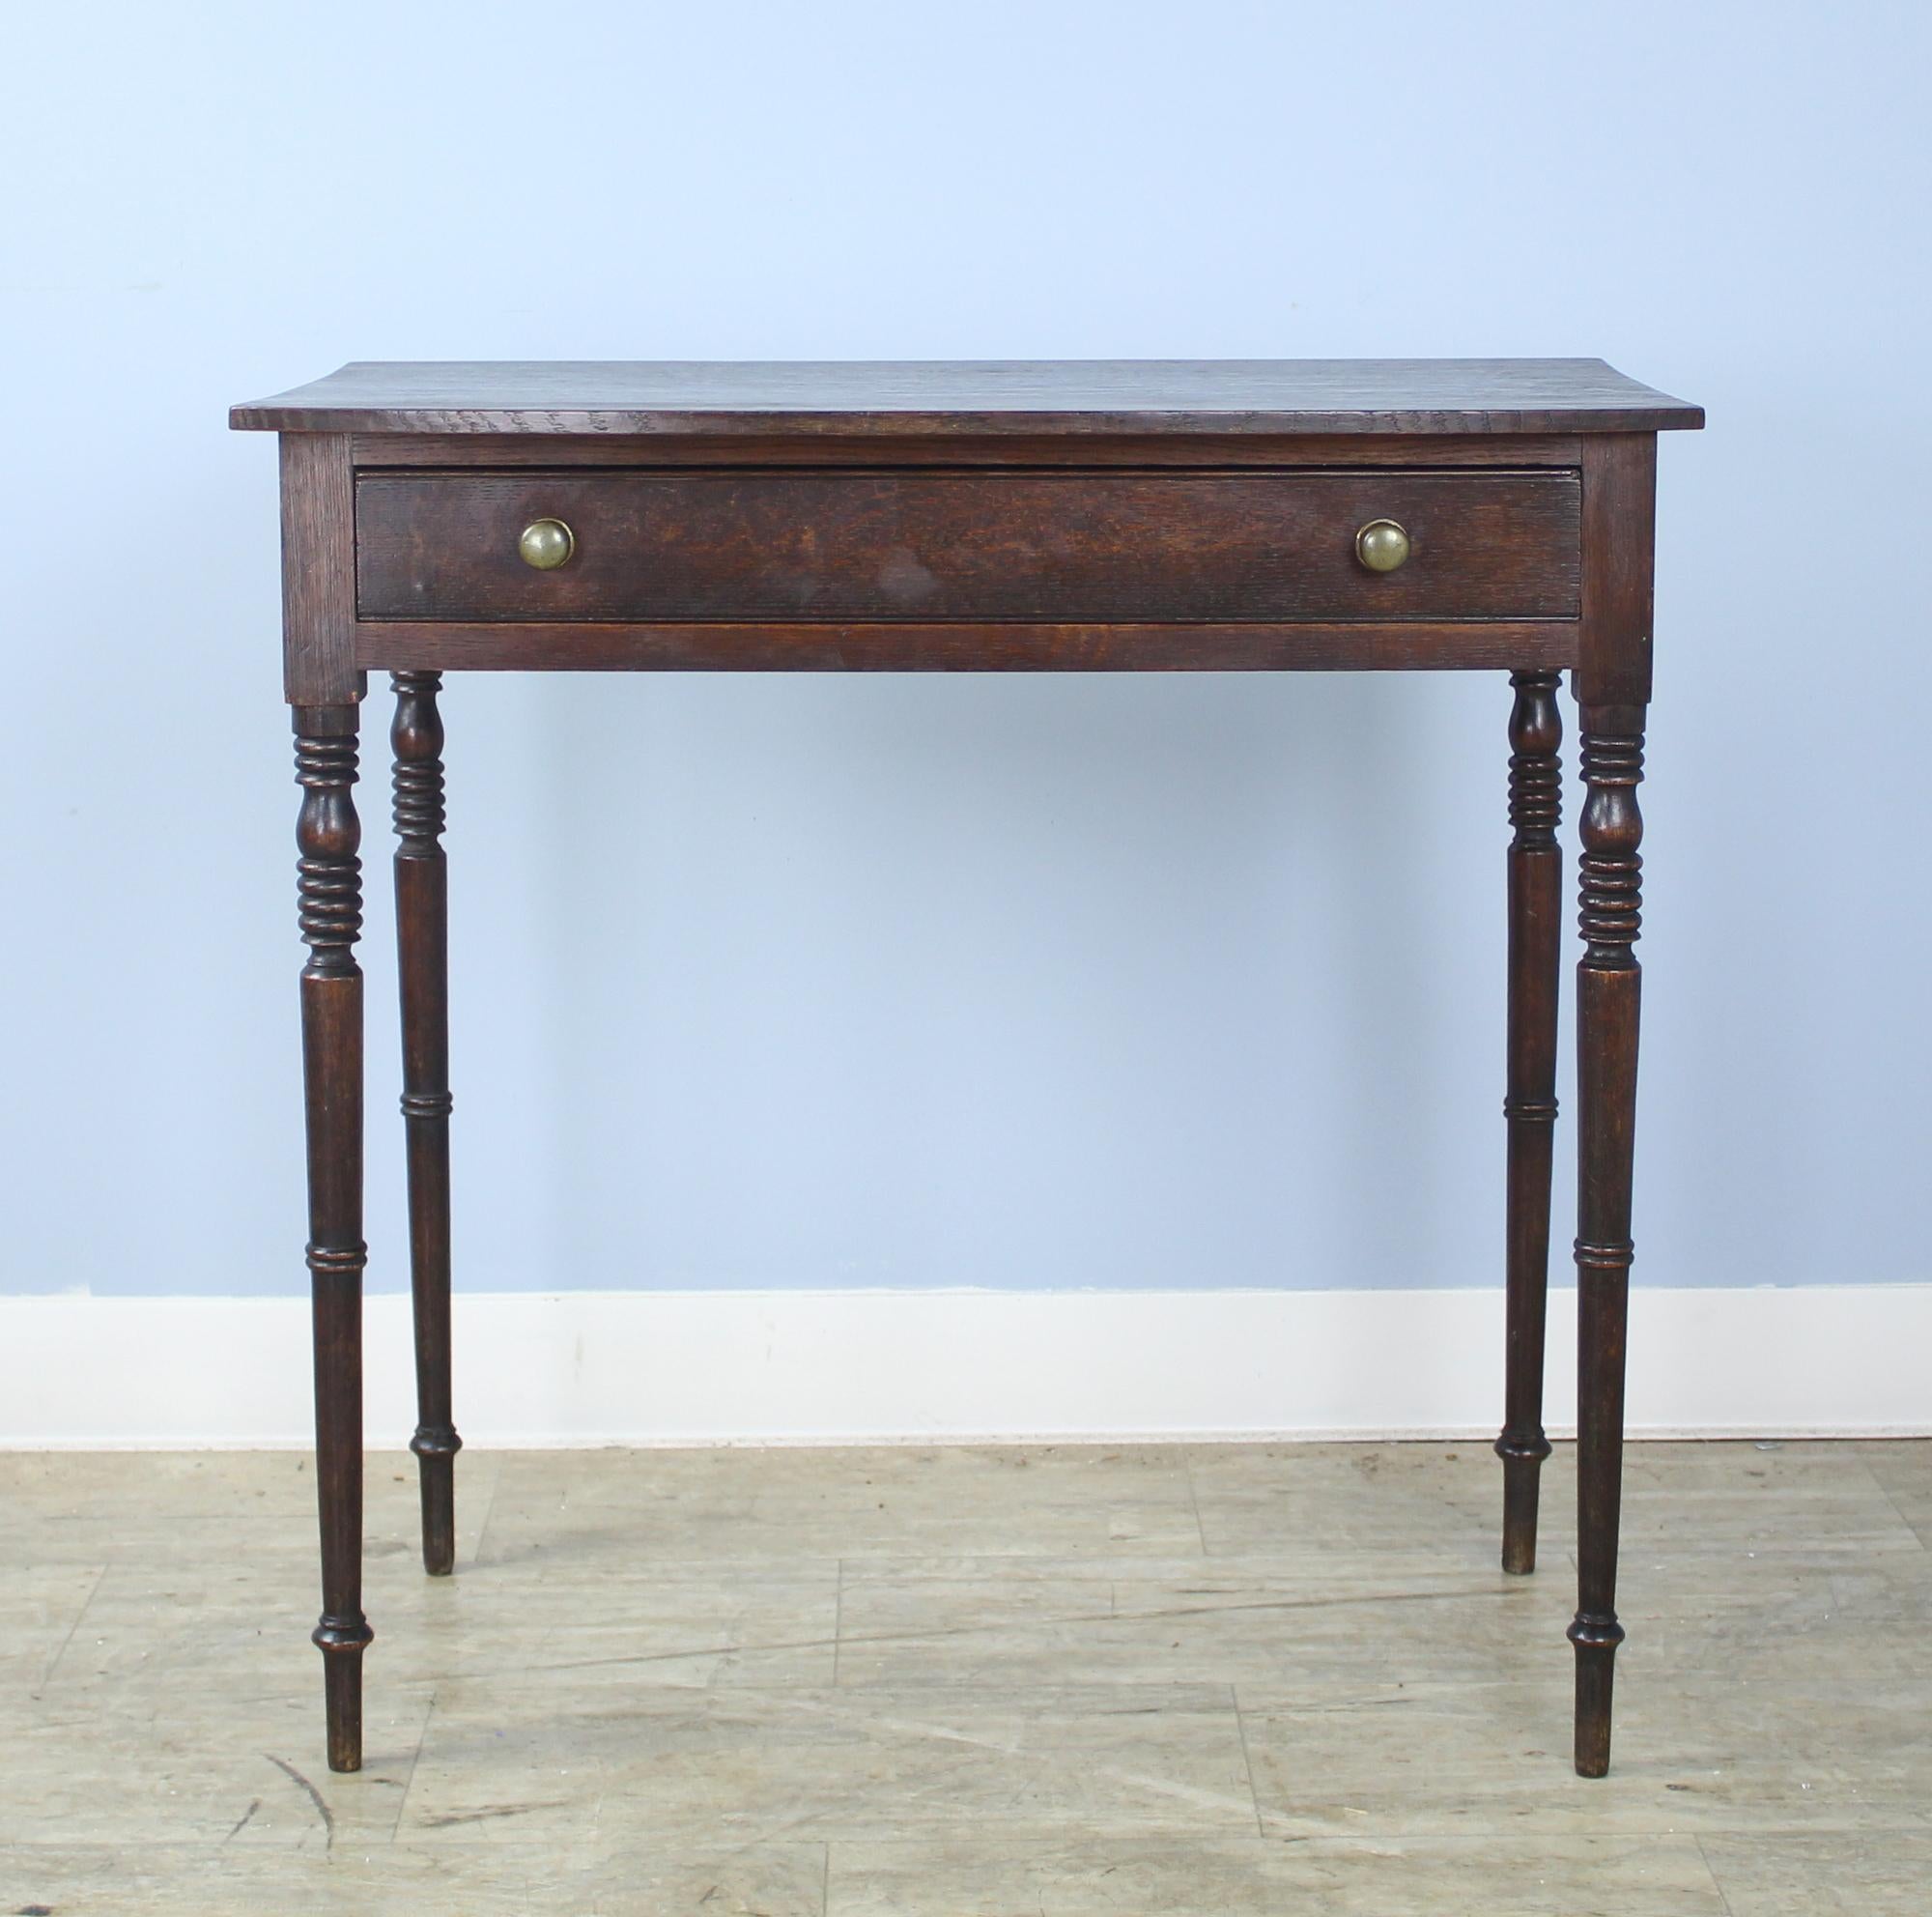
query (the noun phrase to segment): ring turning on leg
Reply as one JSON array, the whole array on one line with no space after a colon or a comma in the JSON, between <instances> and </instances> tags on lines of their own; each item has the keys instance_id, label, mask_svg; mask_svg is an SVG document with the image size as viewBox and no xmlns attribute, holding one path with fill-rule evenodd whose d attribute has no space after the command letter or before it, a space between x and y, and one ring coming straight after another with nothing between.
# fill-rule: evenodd
<instances>
[{"instance_id":1,"label":"ring turning on leg","mask_svg":"<svg viewBox=\"0 0 1932 1917\"><path fill-rule=\"evenodd\" d=\"M1509 815L1514 833L1508 853L1507 1177L1506 1220L1506 1417L1494 1448L1504 1466L1503 1564L1504 1571L1527 1575L1535 1564L1540 1468L1551 1449L1543 1428L1543 1389L1559 989L1562 854L1556 837L1561 815L1560 747L1562 730L1554 672L1517 672L1510 678L1516 694L1510 724Z\"/></svg>"},{"instance_id":2,"label":"ring turning on leg","mask_svg":"<svg viewBox=\"0 0 1932 1917\"><path fill-rule=\"evenodd\" d=\"M299 922L309 957L300 977L310 1226L307 1257L312 1292L317 1477L324 1612L312 1639L325 1655L327 1763L337 1771L355 1771L361 1764L361 1658L372 1637L360 1601L362 1489L361 1283L367 1254L362 1239L362 979L354 955L361 924L359 828L352 794L356 773L355 706L297 708L297 777L303 793L298 819Z\"/></svg>"},{"instance_id":3,"label":"ring turning on leg","mask_svg":"<svg viewBox=\"0 0 1932 1917\"><path fill-rule=\"evenodd\" d=\"M440 841L444 825L443 730L438 706L440 673L399 672L391 675L397 703L392 727L394 824L397 837L394 869L399 963L412 1300L418 1420L410 1447L418 1460L423 1562L429 1575L448 1575L454 1567L453 1461L462 1442L453 1424L451 1371L451 1290L447 969L447 864Z\"/></svg>"},{"instance_id":4,"label":"ring turning on leg","mask_svg":"<svg viewBox=\"0 0 1932 1917\"><path fill-rule=\"evenodd\" d=\"M1631 1240L1633 1150L1641 975L1634 949L1640 929L1642 819L1635 795L1643 760L1642 708L1606 714L1584 708L1581 758L1587 794L1581 821L1580 926L1585 944L1578 971L1578 1234L1575 1249L1578 1280L1578 1607L1568 1634L1576 1651L1576 1767L1581 1776L1605 1776L1609 1762L1614 1656L1625 1634L1615 1613L1624 1414L1625 1351Z\"/></svg>"}]
</instances>

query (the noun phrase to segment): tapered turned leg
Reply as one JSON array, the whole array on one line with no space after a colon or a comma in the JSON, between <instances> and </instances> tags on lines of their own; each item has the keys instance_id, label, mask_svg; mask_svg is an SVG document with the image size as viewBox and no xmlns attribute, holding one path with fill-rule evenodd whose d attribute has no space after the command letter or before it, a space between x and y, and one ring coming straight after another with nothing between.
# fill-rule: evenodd
<instances>
[{"instance_id":1,"label":"tapered turned leg","mask_svg":"<svg viewBox=\"0 0 1932 1917\"><path fill-rule=\"evenodd\" d=\"M1580 760L1588 793L1581 821L1580 923L1585 948L1578 971L1578 1610L1568 1634L1576 1648L1576 1769L1585 1777L1602 1777L1609 1768L1614 1654L1625 1634L1615 1613L1624 1412L1625 1345L1631 1241L1633 1148L1638 1042L1640 972L1633 948L1639 930L1642 822L1635 792L1642 771L1642 707L1602 712L1583 708Z\"/></svg>"},{"instance_id":2,"label":"tapered turned leg","mask_svg":"<svg viewBox=\"0 0 1932 1917\"><path fill-rule=\"evenodd\" d=\"M1534 1570L1541 1463L1551 1451L1542 1421L1560 962L1561 854L1556 836L1561 815L1560 766L1561 720L1556 699L1557 673L1519 671L1510 677L1516 696L1510 724L1509 813L1514 834L1508 855L1508 956L1505 1421L1494 1447L1504 1467L1502 1567L1507 1573L1527 1574Z\"/></svg>"},{"instance_id":3,"label":"tapered turned leg","mask_svg":"<svg viewBox=\"0 0 1932 1917\"><path fill-rule=\"evenodd\" d=\"M361 1660L372 1636L360 1601L362 1492L361 1282L367 1250L362 1241L362 980L353 953L360 928L359 826L352 795L356 770L356 707L340 705L296 709L298 784L303 788L298 823L299 923L309 954L300 981L303 1044L315 1383L316 1454L324 1609L312 1639L324 1654L328 1765L339 1772L359 1769L361 1759Z\"/></svg>"},{"instance_id":4,"label":"tapered turned leg","mask_svg":"<svg viewBox=\"0 0 1932 1917\"><path fill-rule=\"evenodd\" d=\"M446 862L440 839L444 826L442 728L437 704L440 674L401 672L391 676L397 701L391 735L394 758L395 876L404 1075L402 1105L406 1128L418 1422L410 1446L418 1459L424 1567L430 1575L449 1575L454 1563L453 1463L462 1442L453 1425L450 1344L450 1226Z\"/></svg>"}]
</instances>

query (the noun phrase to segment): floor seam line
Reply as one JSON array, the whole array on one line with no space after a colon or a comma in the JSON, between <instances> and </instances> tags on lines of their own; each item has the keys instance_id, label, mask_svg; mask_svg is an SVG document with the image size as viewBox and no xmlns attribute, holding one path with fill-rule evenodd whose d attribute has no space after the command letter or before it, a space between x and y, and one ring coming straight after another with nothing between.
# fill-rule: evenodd
<instances>
[{"instance_id":1,"label":"floor seam line","mask_svg":"<svg viewBox=\"0 0 1932 1917\"><path fill-rule=\"evenodd\" d=\"M1254 1775L1251 1751L1249 1747L1244 1719L1238 1698L1238 1685L1230 1684L1230 1702L1234 1712L1254 1808L1258 1835L1265 1840L1266 1832Z\"/></svg>"},{"instance_id":2,"label":"floor seam line","mask_svg":"<svg viewBox=\"0 0 1932 1917\"><path fill-rule=\"evenodd\" d=\"M111 1565L103 1561L75 1615L72 1624L42 1674L34 1695L38 1701L44 1692L105 1579Z\"/></svg>"},{"instance_id":3,"label":"floor seam line","mask_svg":"<svg viewBox=\"0 0 1932 1917\"><path fill-rule=\"evenodd\" d=\"M1928 1549L1927 1541L1917 1526L1908 1518L1891 1490L1871 1467L1869 1460L1861 1455L1859 1461L1888 1504L1891 1508L1901 1524L1918 1541L1921 1550Z\"/></svg>"},{"instance_id":4,"label":"floor seam line","mask_svg":"<svg viewBox=\"0 0 1932 1917\"><path fill-rule=\"evenodd\" d=\"M1209 1556L1205 1533L1205 1527L1200 1508L1197 1487L1190 1459L1182 1457L1183 1474L1189 1491L1190 1502L1194 1515L1201 1551L1204 1559Z\"/></svg>"},{"instance_id":5,"label":"floor seam line","mask_svg":"<svg viewBox=\"0 0 1932 1917\"><path fill-rule=\"evenodd\" d=\"M833 1645L834 1652L832 1681L835 1688L840 1683L840 1658L842 1644L842 1612L843 1559L841 1556L837 1561L835 1599L835 1624Z\"/></svg>"},{"instance_id":6,"label":"floor seam line","mask_svg":"<svg viewBox=\"0 0 1932 1917\"><path fill-rule=\"evenodd\" d=\"M1712 1862L1705 1846L1706 1839L1701 1832L1694 1839L1699 1855L1712 1880L1726 1917L1734 1917L1733 1909L1726 1891Z\"/></svg>"},{"instance_id":7,"label":"floor seam line","mask_svg":"<svg viewBox=\"0 0 1932 1917\"><path fill-rule=\"evenodd\" d=\"M472 1569L479 1563L490 1524L493 1520L496 1501L501 1485L503 1462L500 1456L497 1460L497 1469L491 1481L483 1518L469 1562Z\"/></svg>"},{"instance_id":8,"label":"floor seam line","mask_svg":"<svg viewBox=\"0 0 1932 1917\"><path fill-rule=\"evenodd\" d=\"M398 1843L401 1827L438 1700L438 1686L432 1685L429 1691L429 1702L412 1758L409 1773L399 1798L397 1813L390 1833L390 1844Z\"/></svg>"}]
</instances>

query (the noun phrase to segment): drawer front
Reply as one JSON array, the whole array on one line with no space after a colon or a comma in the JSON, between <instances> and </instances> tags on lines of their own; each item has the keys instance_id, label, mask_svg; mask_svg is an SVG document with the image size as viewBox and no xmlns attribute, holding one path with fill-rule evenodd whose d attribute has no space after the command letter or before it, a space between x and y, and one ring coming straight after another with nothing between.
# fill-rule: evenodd
<instances>
[{"instance_id":1,"label":"drawer front","mask_svg":"<svg viewBox=\"0 0 1932 1917\"><path fill-rule=\"evenodd\" d=\"M1567 619L1578 613L1580 490L1575 472L1011 472L706 471L362 474L356 485L357 606L361 619L466 622L1011 622L1031 624ZM1378 518L1397 521L1409 538L1408 558L1394 571L1373 572L1356 557L1357 529ZM573 541L565 563L540 571L520 555L523 529L543 518L564 522Z\"/></svg>"}]
</instances>

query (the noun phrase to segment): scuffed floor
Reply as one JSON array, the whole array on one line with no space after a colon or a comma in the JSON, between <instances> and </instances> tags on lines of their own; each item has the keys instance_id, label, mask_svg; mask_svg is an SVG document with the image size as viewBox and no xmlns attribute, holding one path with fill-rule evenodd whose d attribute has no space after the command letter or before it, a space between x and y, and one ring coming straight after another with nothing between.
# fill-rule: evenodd
<instances>
[{"instance_id":1,"label":"scuffed floor","mask_svg":"<svg viewBox=\"0 0 1932 1917\"><path fill-rule=\"evenodd\" d=\"M460 1457L458 1576L420 1575L412 1461L374 1459L368 1481L366 1769L339 1778L324 1767L310 1466L295 1454L0 1454L0 1912L608 1917L1822 1917L1932 1910L1932 1443L1634 1445L1627 1465L1618 1727L1611 1777L1585 1784L1568 1761L1573 1458L1563 1446L1547 1469L1542 1570L1522 1581L1495 1569L1500 1471L1482 1445L488 1453Z\"/></svg>"}]
</instances>

